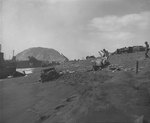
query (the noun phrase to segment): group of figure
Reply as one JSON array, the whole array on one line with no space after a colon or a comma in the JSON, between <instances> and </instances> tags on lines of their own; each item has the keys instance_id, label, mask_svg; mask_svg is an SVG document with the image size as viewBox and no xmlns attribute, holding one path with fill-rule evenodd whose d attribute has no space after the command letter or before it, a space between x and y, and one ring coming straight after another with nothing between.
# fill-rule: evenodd
<instances>
[{"instance_id":1,"label":"group of figure","mask_svg":"<svg viewBox=\"0 0 150 123\"><path fill-rule=\"evenodd\" d=\"M100 57L97 59L96 60L94 65L93 66L94 70L97 70L101 68L101 69L106 66L109 65L109 61L108 58L109 60L109 55L110 55L108 51L105 49L104 49L100 51L99 52ZM145 45L146 45L145 50L145 58L149 58L148 53L150 49L149 46L148 42L146 40Z\"/></svg>"},{"instance_id":2,"label":"group of figure","mask_svg":"<svg viewBox=\"0 0 150 123\"><path fill-rule=\"evenodd\" d=\"M104 49L100 51L99 50L100 57L106 57L108 60L109 56L109 52L105 49Z\"/></svg>"},{"instance_id":3,"label":"group of figure","mask_svg":"<svg viewBox=\"0 0 150 123\"><path fill-rule=\"evenodd\" d=\"M109 65L109 61L108 60L109 56L109 52L105 49L104 49L100 51L99 50L100 57L97 59L96 60L94 65L93 66L94 71L95 70L102 69L106 66Z\"/></svg>"}]
</instances>

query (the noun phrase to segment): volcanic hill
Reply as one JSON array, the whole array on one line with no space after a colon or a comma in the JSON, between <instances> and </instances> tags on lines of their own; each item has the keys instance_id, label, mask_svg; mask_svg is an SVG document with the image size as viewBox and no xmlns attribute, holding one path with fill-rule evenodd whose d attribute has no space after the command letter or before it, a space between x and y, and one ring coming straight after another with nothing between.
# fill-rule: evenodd
<instances>
[{"instance_id":1,"label":"volcanic hill","mask_svg":"<svg viewBox=\"0 0 150 123\"><path fill-rule=\"evenodd\" d=\"M59 52L55 50L50 48L34 47L32 48L30 48L25 50L21 52L16 55L16 59L19 61L23 61L28 60L28 57L31 56L32 56L39 60L43 61L47 61L51 62L54 61L59 62L63 62L68 59L63 55L59 53Z\"/></svg>"}]
</instances>

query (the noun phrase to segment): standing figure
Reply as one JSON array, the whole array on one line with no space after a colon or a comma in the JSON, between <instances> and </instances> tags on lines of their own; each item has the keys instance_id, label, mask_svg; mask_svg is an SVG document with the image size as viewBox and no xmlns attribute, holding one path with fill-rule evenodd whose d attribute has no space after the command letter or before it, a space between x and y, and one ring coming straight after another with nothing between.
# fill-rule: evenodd
<instances>
[{"instance_id":1,"label":"standing figure","mask_svg":"<svg viewBox=\"0 0 150 123\"><path fill-rule=\"evenodd\" d=\"M101 50L102 54L103 52L103 57L106 57L108 60L109 56L109 52L105 49Z\"/></svg>"},{"instance_id":2,"label":"standing figure","mask_svg":"<svg viewBox=\"0 0 150 123\"><path fill-rule=\"evenodd\" d=\"M148 57L149 45L147 41L145 43L146 46L145 51L145 58L148 58L149 56Z\"/></svg>"}]
</instances>

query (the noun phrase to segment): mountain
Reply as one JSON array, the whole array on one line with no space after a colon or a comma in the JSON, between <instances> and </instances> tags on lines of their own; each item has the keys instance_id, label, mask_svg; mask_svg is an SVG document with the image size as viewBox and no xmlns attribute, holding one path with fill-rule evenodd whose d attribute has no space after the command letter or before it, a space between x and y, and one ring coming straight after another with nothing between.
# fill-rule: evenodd
<instances>
[{"instance_id":1,"label":"mountain","mask_svg":"<svg viewBox=\"0 0 150 123\"><path fill-rule=\"evenodd\" d=\"M31 56L32 56L39 60L43 61L47 61L51 62L54 61L59 62L63 62L67 60L67 56L66 58L63 54L61 54L57 51L53 49L49 48L35 47L31 48L25 50L21 52L16 55L16 59L19 61L23 61L28 60L28 57Z\"/></svg>"}]
</instances>

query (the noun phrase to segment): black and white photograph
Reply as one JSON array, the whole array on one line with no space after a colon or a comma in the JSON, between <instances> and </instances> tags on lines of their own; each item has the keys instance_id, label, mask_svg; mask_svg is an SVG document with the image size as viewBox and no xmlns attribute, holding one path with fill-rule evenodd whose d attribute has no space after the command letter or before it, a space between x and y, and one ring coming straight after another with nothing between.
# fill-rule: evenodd
<instances>
[{"instance_id":1,"label":"black and white photograph","mask_svg":"<svg viewBox=\"0 0 150 123\"><path fill-rule=\"evenodd\" d=\"M150 35L150 0L0 0L0 123L150 123Z\"/></svg>"}]
</instances>

